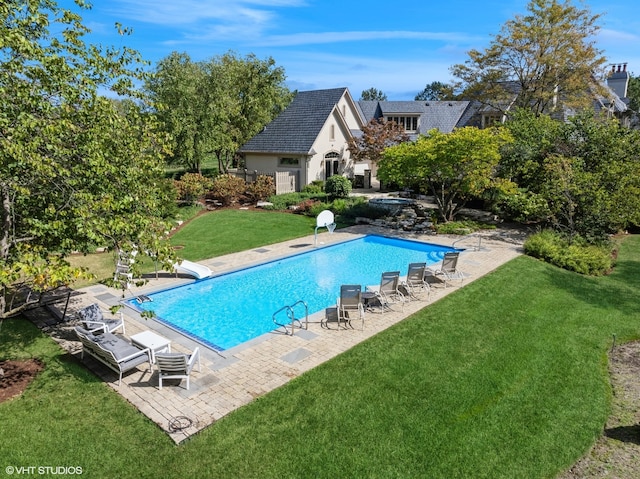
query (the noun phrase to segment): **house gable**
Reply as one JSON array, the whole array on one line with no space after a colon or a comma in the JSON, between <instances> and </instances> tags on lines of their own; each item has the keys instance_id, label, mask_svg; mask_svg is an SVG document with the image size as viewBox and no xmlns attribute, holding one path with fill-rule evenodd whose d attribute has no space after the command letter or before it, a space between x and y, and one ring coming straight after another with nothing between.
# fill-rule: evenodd
<instances>
[{"instance_id":1,"label":"house gable","mask_svg":"<svg viewBox=\"0 0 640 479\"><path fill-rule=\"evenodd\" d=\"M346 106L350 101L346 98L348 91L345 87L333 89L299 92L288 107L259 133L252 138L239 149L239 153L276 153L309 154L317 138L327 119L337 105L341 102Z\"/></svg>"}]
</instances>

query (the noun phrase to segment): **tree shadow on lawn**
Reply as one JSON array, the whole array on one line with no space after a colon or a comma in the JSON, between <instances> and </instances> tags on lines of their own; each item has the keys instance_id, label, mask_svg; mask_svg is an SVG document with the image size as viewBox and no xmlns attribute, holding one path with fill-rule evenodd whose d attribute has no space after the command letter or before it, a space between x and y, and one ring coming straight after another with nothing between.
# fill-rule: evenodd
<instances>
[{"instance_id":1,"label":"tree shadow on lawn","mask_svg":"<svg viewBox=\"0 0 640 479\"><path fill-rule=\"evenodd\" d=\"M627 317L640 315L640 303L637 299L640 288L640 262L633 260L623 260L618 263L610 275L595 277L582 275L557 268L557 270L548 273L552 286L568 293L578 300L597 309L611 309L621 312Z\"/></svg>"},{"instance_id":2,"label":"tree shadow on lawn","mask_svg":"<svg viewBox=\"0 0 640 479\"><path fill-rule=\"evenodd\" d=\"M604 434L609 438L617 440L622 442L640 445L640 424L629 426L621 426L613 428L605 429Z\"/></svg>"}]
</instances>

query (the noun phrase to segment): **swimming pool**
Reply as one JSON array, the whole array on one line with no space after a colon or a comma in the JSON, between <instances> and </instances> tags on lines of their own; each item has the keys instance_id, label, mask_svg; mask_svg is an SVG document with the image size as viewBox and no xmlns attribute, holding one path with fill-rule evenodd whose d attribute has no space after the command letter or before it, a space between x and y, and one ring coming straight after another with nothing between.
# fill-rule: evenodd
<instances>
[{"instance_id":1,"label":"swimming pool","mask_svg":"<svg viewBox=\"0 0 640 479\"><path fill-rule=\"evenodd\" d=\"M410 262L426 262L432 264L441 261L445 253L453 248L414 241L370 235L357 239L309 251L148 295L151 301L140 303L134 298L127 303L138 310L154 310L158 320L215 349L226 350L277 328L271 317L276 311L299 300L306 302L309 316L335 304L342 284L378 285L382 272L399 270L404 276ZM296 317L304 315L296 308Z\"/></svg>"}]
</instances>

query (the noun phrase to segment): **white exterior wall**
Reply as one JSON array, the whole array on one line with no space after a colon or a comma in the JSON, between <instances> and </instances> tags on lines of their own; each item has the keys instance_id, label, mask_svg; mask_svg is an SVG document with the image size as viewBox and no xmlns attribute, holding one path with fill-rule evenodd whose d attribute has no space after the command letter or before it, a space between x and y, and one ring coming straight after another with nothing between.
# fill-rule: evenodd
<instances>
[{"instance_id":1,"label":"white exterior wall","mask_svg":"<svg viewBox=\"0 0 640 479\"><path fill-rule=\"evenodd\" d=\"M345 167L348 164L350 156L348 149L348 140L351 134L345 126L341 115L335 108L333 112L329 117L322 128L313 146L313 148L316 153L311 159L309 166L309 182L316 180L326 180L325 175L326 170L325 159L326 154L334 152L338 154L337 160L340 161L339 174L342 174ZM335 160L332 157L330 161Z\"/></svg>"},{"instance_id":2,"label":"white exterior wall","mask_svg":"<svg viewBox=\"0 0 640 479\"><path fill-rule=\"evenodd\" d=\"M344 118L347 124L349 129L354 130L361 129L363 125L362 121L359 116L354 110L355 106L351 100L351 98L344 95L338 103L338 109L341 114Z\"/></svg>"},{"instance_id":3,"label":"white exterior wall","mask_svg":"<svg viewBox=\"0 0 640 479\"><path fill-rule=\"evenodd\" d=\"M299 155L283 153L281 154L254 154L245 154L245 167L250 172L257 171L260 173L269 173L290 171L295 172L299 172L299 180L298 189L312 181L307 178L307 157ZM280 157L293 158L298 158L300 167L286 166L278 166Z\"/></svg>"}]
</instances>

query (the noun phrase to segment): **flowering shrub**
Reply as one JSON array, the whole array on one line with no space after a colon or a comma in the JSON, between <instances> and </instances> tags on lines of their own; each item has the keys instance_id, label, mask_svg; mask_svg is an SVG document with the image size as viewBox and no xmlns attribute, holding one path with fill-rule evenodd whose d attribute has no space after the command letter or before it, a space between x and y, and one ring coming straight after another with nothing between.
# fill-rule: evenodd
<instances>
[{"instance_id":1,"label":"flowering shrub","mask_svg":"<svg viewBox=\"0 0 640 479\"><path fill-rule=\"evenodd\" d=\"M296 213L305 214L309 214L313 208L318 202L318 201L311 199L307 199L297 204Z\"/></svg>"},{"instance_id":2,"label":"flowering shrub","mask_svg":"<svg viewBox=\"0 0 640 479\"><path fill-rule=\"evenodd\" d=\"M256 179L256 181L250 184L247 189L248 194L256 201L262 201L267 199L271 196L275 194L276 189L275 184L273 177L266 175L259 175Z\"/></svg>"},{"instance_id":3,"label":"flowering shrub","mask_svg":"<svg viewBox=\"0 0 640 479\"><path fill-rule=\"evenodd\" d=\"M238 201L245 192L247 188L245 181L241 178L229 174L218 176L213 182L210 191L209 196L221 202L223 205L227 206Z\"/></svg>"},{"instance_id":4,"label":"flowering shrub","mask_svg":"<svg viewBox=\"0 0 640 479\"><path fill-rule=\"evenodd\" d=\"M186 173L178 180L174 180L174 185L178 193L178 200L189 203L194 203L212 187L213 180L198 173Z\"/></svg>"}]
</instances>

